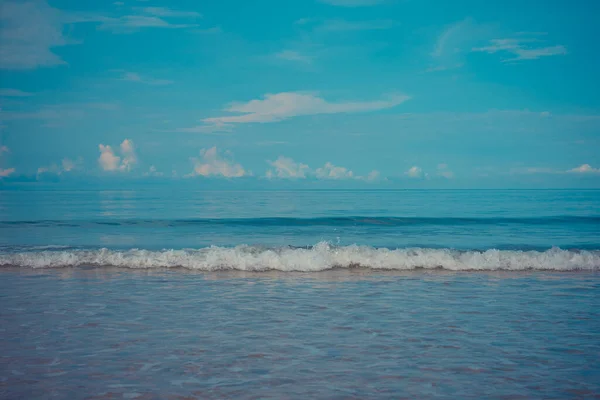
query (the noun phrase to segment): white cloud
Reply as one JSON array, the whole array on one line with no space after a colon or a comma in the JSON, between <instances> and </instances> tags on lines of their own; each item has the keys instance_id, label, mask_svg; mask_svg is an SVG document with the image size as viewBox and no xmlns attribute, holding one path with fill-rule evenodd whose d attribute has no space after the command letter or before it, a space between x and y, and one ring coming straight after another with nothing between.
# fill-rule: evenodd
<instances>
[{"instance_id":1,"label":"white cloud","mask_svg":"<svg viewBox=\"0 0 600 400\"><path fill-rule=\"evenodd\" d=\"M137 159L133 143L130 139L125 139L120 145L120 150L121 156L116 155L114 150L108 145L99 144L100 155L98 161L101 168L105 171L116 171L129 172L137 162Z\"/></svg>"},{"instance_id":2,"label":"white cloud","mask_svg":"<svg viewBox=\"0 0 600 400\"><path fill-rule=\"evenodd\" d=\"M14 173L16 171L15 168L10 168L6 169L0 169L0 178L5 177L7 177Z\"/></svg>"},{"instance_id":3,"label":"white cloud","mask_svg":"<svg viewBox=\"0 0 600 400\"><path fill-rule=\"evenodd\" d=\"M284 50L275 54L276 58L288 61L303 63L308 64L312 63L313 59L312 57L302 54L296 51L290 50Z\"/></svg>"},{"instance_id":4,"label":"white cloud","mask_svg":"<svg viewBox=\"0 0 600 400\"><path fill-rule=\"evenodd\" d=\"M319 0L324 3L336 6L350 7L371 6L375 5L380 4L387 0Z\"/></svg>"},{"instance_id":5,"label":"white cloud","mask_svg":"<svg viewBox=\"0 0 600 400\"><path fill-rule=\"evenodd\" d=\"M137 159L134 148L133 142L129 139L125 139L120 146L122 157L123 157L120 168L121 170L129 172L133 166L137 163Z\"/></svg>"},{"instance_id":6,"label":"white cloud","mask_svg":"<svg viewBox=\"0 0 600 400\"><path fill-rule=\"evenodd\" d=\"M359 179L371 182L371 181L375 181L380 179L380 172L376 170L372 170L366 177L360 177L356 178ZM384 180L386 180L385 177Z\"/></svg>"},{"instance_id":7,"label":"white cloud","mask_svg":"<svg viewBox=\"0 0 600 400\"><path fill-rule=\"evenodd\" d=\"M483 47L473 48L472 51L477 52L484 52L490 54L501 52L512 54L514 57L508 58L502 61L507 62L523 60L530 60L537 59L542 57L560 55L566 55L567 51L566 47L562 45L546 46L535 46L540 44L541 40L534 38L521 38L516 38L494 39L490 41L489 45Z\"/></svg>"},{"instance_id":8,"label":"white cloud","mask_svg":"<svg viewBox=\"0 0 600 400\"><path fill-rule=\"evenodd\" d=\"M275 122L298 116L325 114L347 113L373 111L395 107L411 97L403 95L392 95L388 99L363 102L341 102L335 103L326 101L322 98L310 93L288 92L273 94L266 94L263 99L257 99L244 103L232 103L225 111L242 114L240 115L207 118L202 121L215 130L222 130L229 127L233 124L250 123L266 123Z\"/></svg>"},{"instance_id":9,"label":"white cloud","mask_svg":"<svg viewBox=\"0 0 600 400\"><path fill-rule=\"evenodd\" d=\"M437 175L443 177L447 179L450 179L454 178L454 173L448 169L448 168L447 164L439 164L437 167Z\"/></svg>"},{"instance_id":10,"label":"white cloud","mask_svg":"<svg viewBox=\"0 0 600 400\"><path fill-rule=\"evenodd\" d=\"M137 73L133 72L125 72L120 80L132 82L136 82L151 85L168 85L174 83L173 81L169 80L159 79L155 79L141 76Z\"/></svg>"},{"instance_id":11,"label":"white cloud","mask_svg":"<svg viewBox=\"0 0 600 400\"><path fill-rule=\"evenodd\" d=\"M571 173L590 174L596 174L600 173L600 169L596 168L593 168L591 165L587 164L583 164L578 167L568 170L567 172Z\"/></svg>"},{"instance_id":12,"label":"white cloud","mask_svg":"<svg viewBox=\"0 0 600 400\"><path fill-rule=\"evenodd\" d=\"M411 178L421 178L424 176L423 172L421 168L417 166L413 166L404 174Z\"/></svg>"},{"instance_id":13,"label":"white cloud","mask_svg":"<svg viewBox=\"0 0 600 400\"><path fill-rule=\"evenodd\" d=\"M115 154L111 147L107 145L100 144L99 146L100 156L98 160L101 167L104 171L115 171L119 169L120 157L115 155Z\"/></svg>"},{"instance_id":14,"label":"white cloud","mask_svg":"<svg viewBox=\"0 0 600 400\"><path fill-rule=\"evenodd\" d=\"M355 177L353 171L347 169L347 168L336 166L329 162L328 162L322 167L317 169L315 172L318 179L352 179Z\"/></svg>"},{"instance_id":15,"label":"white cloud","mask_svg":"<svg viewBox=\"0 0 600 400\"><path fill-rule=\"evenodd\" d=\"M4 146L0 146L0 155L2 155L4 153L10 153L10 149L7 146L3 145Z\"/></svg>"},{"instance_id":16,"label":"white cloud","mask_svg":"<svg viewBox=\"0 0 600 400\"><path fill-rule=\"evenodd\" d=\"M191 159L194 165L194 169L192 173L186 176L205 176L203 177L217 176L229 178L240 178L251 174L240 165L231 160L227 160L219 155L216 146L208 149L202 149L200 153L201 157Z\"/></svg>"},{"instance_id":17,"label":"white cloud","mask_svg":"<svg viewBox=\"0 0 600 400\"><path fill-rule=\"evenodd\" d=\"M380 173L375 170L371 171L367 176L358 176L352 171L345 167L337 166L330 162L328 162L322 167L313 170L306 164L294 161L292 158L280 156L274 161L266 161L273 168L266 171L265 177L269 179L304 179L309 177L313 177L317 179L328 180L338 180L351 179L371 182L380 179Z\"/></svg>"},{"instance_id":18,"label":"white cloud","mask_svg":"<svg viewBox=\"0 0 600 400\"><path fill-rule=\"evenodd\" d=\"M67 172L69 172L76 168L77 164L77 162L75 162L67 158L64 158L62 161L62 169Z\"/></svg>"},{"instance_id":19,"label":"white cloud","mask_svg":"<svg viewBox=\"0 0 600 400\"><path fill-rule=\"evenodd\" d=\"M17 89L13 89L5 88L4 89L0 89L0 97L28 97L34 95L31 93L25 92Z\"/></svg>"},{"instance_id":20,"label":"white cloud","mask_svg":"<svg viewBox=\"0 0 600 400\"><path fill-rule=\"evenodd\" d=\"M274 161L266 161L275 169L266 171L266 177L269 178L292 179L296 178L305 179L310 170L307 164L297 163L292 159L284 156L280 156Z\"/></svg>"}]
</instances>

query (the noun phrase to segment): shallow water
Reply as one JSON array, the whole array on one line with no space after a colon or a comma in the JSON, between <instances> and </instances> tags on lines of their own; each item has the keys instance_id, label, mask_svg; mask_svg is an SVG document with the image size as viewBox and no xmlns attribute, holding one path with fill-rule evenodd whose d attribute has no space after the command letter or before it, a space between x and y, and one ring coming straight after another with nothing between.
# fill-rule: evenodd
<instances>
[{"instance_id":1,"label":"shallow water","mask_svg":"<svg viewBox=\"0 0 600 400\"><path fill-rule=\"evenodd\" d=\"M447 272L377 273L361 271L330 271L323 273L193 273L182 271L134 271L130 270L65 268L48 270L3 269L0 275L2 299L0 396L4 398L184 398L340 398L587 398L600 395L600 281L596 273L453 273Z\"/></svg>"}]
</instances>

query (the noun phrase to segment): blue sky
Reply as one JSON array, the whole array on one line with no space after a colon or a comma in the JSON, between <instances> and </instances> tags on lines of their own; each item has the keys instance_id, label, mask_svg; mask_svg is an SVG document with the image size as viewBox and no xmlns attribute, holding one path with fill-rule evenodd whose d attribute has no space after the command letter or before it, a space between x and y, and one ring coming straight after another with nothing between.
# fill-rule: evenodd
<instances>
[{"instance_id":1,"label":"blue sky","mask_svg":"<svg viewBox=\"0 0 600 400\"><path fill-rule=\"evenodd\" d=\"M600 3L593 1L555 1L511 0L500 2L403 0L177 1L1 1L0 8L0 184L18 181L155 181L216 182L221 186L257 183L264 187L311 183L324 187L600 187L600 53L598 48Z\"/></svg>"}]
</instances>

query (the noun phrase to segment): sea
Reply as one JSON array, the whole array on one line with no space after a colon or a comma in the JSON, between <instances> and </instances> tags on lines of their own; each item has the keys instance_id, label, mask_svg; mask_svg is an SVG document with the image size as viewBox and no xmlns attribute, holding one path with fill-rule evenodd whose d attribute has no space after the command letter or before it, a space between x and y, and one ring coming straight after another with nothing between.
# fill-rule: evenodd
<instances>
[{"instance_id":1,"label":"sea","mask_svg":"<svg viewBox=\"0 0 600 400\"><path fill-rule=\"evenodd\" d=\"M66 190L59 185L0 188L0 399L500 399L600 399L600 190L207 190L193 187Z\"/></svg>"}]
</instances>

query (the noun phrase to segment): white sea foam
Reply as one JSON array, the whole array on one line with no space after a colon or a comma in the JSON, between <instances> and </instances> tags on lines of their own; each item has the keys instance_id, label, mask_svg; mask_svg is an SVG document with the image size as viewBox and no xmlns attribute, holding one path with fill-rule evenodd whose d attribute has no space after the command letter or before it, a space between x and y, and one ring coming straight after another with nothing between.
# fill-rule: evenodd
<instances>
[{"instance_id":1,"label":"white sea foam","mask_svg":"<svg viewBox=\"0 0 600 400\"><path fill-rule=\"evenodd\" d=\"M209 271L221 270L264 271L270 270L315 272L335 268L350 268L357 267L390 270L434 269L439 268L450 270L558 270L562 271L577 270L600 270L600 251L574 251L555 248L545 251L511 251L507 250L461 251L446 249L432 249L422 248L389 250L356 245L341 247L336 247L323 242L309 248L289 248L269 249L247 246L240 246L232 248L212 247L196 250L170 250L154 251L134 249L122 251L104 249L96 250L43 251L29 252L0 252L0 265L39 268L50 268L84 266L106 266L132 268L174 268L179 267L196 270Z\"/></svg>"}]
</instances>

